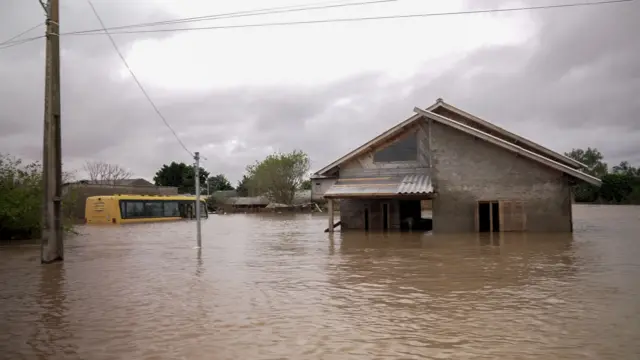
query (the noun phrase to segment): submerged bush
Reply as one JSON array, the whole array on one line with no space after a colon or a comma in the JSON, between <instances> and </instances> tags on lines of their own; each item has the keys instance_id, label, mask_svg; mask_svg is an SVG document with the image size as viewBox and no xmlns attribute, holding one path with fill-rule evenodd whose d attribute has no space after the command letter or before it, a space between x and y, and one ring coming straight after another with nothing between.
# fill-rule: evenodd
<instances>
[{"instance_id":1,"label":"submerged bush","mask_svg":"<svg viewBox=\"0 0 640 360\"><path fill-rule=\"evenodd\" d=\"M42 181L42 166L37 162L25 164L20 160L7 155L0 154L0 240L25 239L32 239L41 237L42 221L43 192ZM64 216L65 230L71 231L71 227L68 216ZM71 201L73 193L63 203Z\"/></svg>"}]
</instances>

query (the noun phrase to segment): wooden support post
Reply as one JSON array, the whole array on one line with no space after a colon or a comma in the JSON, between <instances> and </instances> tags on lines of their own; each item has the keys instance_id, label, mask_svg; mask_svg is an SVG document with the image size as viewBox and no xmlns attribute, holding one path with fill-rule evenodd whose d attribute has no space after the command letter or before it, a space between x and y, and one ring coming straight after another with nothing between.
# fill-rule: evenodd
<instances>
[{"instance_id":1,"label":"wooden support post","mask_svg":"<svg viewBox=\"0 0 640 360\"><path fill-rule=\"evenodd\" d=\"M573 218L572 207L575 202L575 198L573 190L571 186L568 187L569 197L569 228L570 226L569 232L573 233Z\"/></svg>"},{"instance_id":2,"label":"wooden support post","mask_svg":"<svg viewBox=\"0 0 640 360\"><path fill-rule=\"evenodd\" d=\"M45 107L43 147L43 215L41 251L41 263L51 263L63 260L63 234L61 194L62 171L61 164L61 122L60 77L59 28L59 0L49 0L47 7L47 16L45 86Z\"/></svg>"},{"instance_id":3,"label":"wooden support post","mask_svg":"<svg viewBox=\"0 0 640 360\"><path fill-rule=\"evenodd\" d=\"M334 214L333 199L329 199L328 202L328 228L330 233L333 233L334 231Z\"/></svg>"}]
</instances>

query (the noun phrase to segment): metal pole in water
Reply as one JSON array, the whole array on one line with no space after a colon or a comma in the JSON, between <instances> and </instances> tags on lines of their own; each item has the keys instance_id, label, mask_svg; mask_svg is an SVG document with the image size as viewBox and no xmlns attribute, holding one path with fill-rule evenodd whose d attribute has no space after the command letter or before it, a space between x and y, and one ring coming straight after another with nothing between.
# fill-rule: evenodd
<instances>
[{"instance_id":1,"label":"metal pole in water","mask_svg":"<svg viewBox=\"0 0 640 360\"><path fill-rule=\"evenodd\" d=\"M200 161L200 157L199 152L195 152L195 179L196 201L196 206L195 210L197 229L197 248L201 248L201 203L200 182L199 175Z\"/></svg>"}]
</instances>

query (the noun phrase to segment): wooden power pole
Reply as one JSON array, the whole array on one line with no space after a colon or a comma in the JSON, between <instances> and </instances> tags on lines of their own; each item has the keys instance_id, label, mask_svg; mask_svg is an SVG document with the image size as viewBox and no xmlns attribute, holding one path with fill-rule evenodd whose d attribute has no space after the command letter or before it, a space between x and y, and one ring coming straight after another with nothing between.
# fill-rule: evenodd
<instances>
[{"instance_id":1,"label":"wooden power pole","mask_svg":"<svg viewBox=\"0 0 640 360\"><path fill-rule=\"evenodd\" d=\"M41 254L41 263L51 263L63 260L63 233L61 196L62 184L61 145L61 111L60 88L60 50L59 27L59 0L49 0L47 4L43 6L47 15L45 90L45 103L43 149L43 216Z\"/></svg>"}]
</instances>

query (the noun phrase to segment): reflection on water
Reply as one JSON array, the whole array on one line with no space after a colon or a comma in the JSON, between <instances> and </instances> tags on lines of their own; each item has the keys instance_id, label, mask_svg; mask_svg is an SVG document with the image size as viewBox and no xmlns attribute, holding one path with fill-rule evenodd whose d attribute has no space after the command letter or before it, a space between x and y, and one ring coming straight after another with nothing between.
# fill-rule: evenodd
<instances>
[{"instance_id":1,"label":"reflection on water","mask_svg":"<svg viewBox=\"0 0 640 360\"><path fill-rule=\"evenodd\" d=\"M637 359L640 353L640 247L637 242L639 207L575 206L575 233L550 235L523 234L443 236L425 234L323 233L326 217L306 215L242 215L214 216L203 223L203 249L195 249L195 223L149 224L115 227L81 227L82 235L67 241L66 263L40 267L38 246L6 246L0 248L0 358L15 359L272 359L281 358L304 359L440 358L463 359Z\"/></svg>"}]
</instances>

